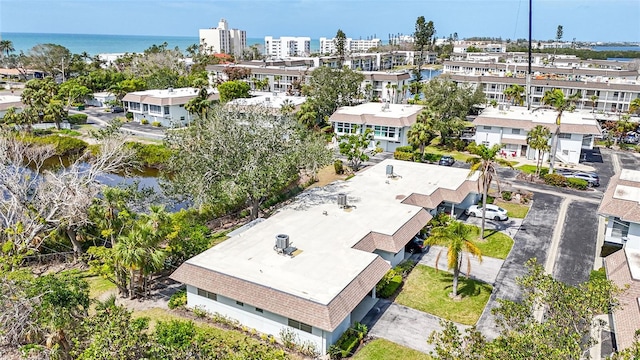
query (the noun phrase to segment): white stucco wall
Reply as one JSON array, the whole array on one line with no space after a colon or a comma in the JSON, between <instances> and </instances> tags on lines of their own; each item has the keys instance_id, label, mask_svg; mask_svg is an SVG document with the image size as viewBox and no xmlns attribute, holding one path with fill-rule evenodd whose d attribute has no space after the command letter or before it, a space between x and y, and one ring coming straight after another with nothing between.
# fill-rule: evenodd
<instances>
[{"instance_id":1,"label":"white stucco wall","mask_svg":"<svg viewBox=\"0 0 640 360\"><path fill-rule=\"evenodd\" d=\"M571 139L559 138L558 145L556 153L556 159L564 161L562 162L577 164L579 163L582 146L582 135L578 134L571 134Z\"/></svg>"},{"instance_id":2,"label":"white stucco wall","mask_svg":"<svg viewBox=\"0 0 640 360\"><path fill-rule=\"evenodd\" d=\"M485 145L490 147L496 144L500 144L502 140L502 134L503 128L493 126L489 127L480 125L481 126L477 126L476 132L474 140L478 144L489 143Z\"/></svg>"},{"instance_id":3,"label":"white stucco wall","mask_svg":"<svg viewBox=\"0 0 640 360\"><path fill-rule=\"evenodd\" d=\"M351 325L350 320L350 316L347 316L334 332L329 332L312 326L312 333L292 328L288 326L288 318L265 310L261 313L256 311L256 308L250 304L238 305L235 300L219 295L217 295L217 301L212 300L197 294L197 288L187 284L187 307L192 308L197 306L201 307L211 313L218 313L233 319L237 320L247 327L256 329L259 333L269 334L279 338L280 331L284 328L288 328L297 334L301 342L311 342L315 344L318 351L325 354L329 346L335 342L346 329Z\"/></svg>"},{"instance_id":4,"label":"white stucco wall","mask_svg":"<svg viewBox=\"0 0 640 360\"><path fill-rule=\"evenodd\" d=\"M640 250L640 224L634 223L630 223L628 237L627 235L628 240L626 244L628 248L636 249Z\"/></svg>"},{"instance_id":5,"label":"white stucco wall","mask_svg":"<svg viewBox=\"0 0 640 360\"><path fill-rule=\"evenodd\" d=\"M404 248L403 248L397 253L393 253L377 249L373 252L383 258L386 261L390 262L392 268L398 264L402 261L404 260ZM406 241L408 242L410 239Z\"/></svg>"}]
</instances>

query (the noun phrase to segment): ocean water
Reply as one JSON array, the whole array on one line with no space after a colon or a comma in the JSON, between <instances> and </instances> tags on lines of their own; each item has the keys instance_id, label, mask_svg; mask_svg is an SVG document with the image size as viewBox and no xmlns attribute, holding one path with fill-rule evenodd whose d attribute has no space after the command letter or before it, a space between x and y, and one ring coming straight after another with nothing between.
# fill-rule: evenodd
<instances>
[{"instance_id":1,"label":"ocean water","mask_svg":"<svg viewBox=\"0 0 640 360\"><path fill-rule=\"evenodd\" d=\"M34 33L16 33L5 32L0 33L2 40L11 40L17 54L22 50L25 54L36 45L49 43L54 44L61 45L69 49L72 53L79 54L86 52L91 55L110 53L140 53L153 45L160 45L167 41L168 48L172 49L178 47L181 51L185 52L188 46L199 43L198 36L189 37L179 36L153 36L77 34ZM264 38L247 38L247 47L255 44L264 45ZM311 46L312 51L319 49L319 39L311 39Z\"/></svg>"}]
</instances>

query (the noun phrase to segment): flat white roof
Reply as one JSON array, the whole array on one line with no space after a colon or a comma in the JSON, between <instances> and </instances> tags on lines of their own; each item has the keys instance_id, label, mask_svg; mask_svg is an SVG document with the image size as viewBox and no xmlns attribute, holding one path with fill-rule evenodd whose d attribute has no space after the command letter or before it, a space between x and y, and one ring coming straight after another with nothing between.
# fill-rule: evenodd
<instances>
[{"instance_id":1,"label":"flat white roof","mask_svg":"<svg viewBox=\"0 0 640 360\"><path fill-rule=\"evenodd\" d=\"M185 88L181 88L159 89L155 89L133 92L128 94L140 96L149 96L159 98L170 98L190 96L194 96L198 94L199 89L191 87L187 87Z\"/></svg>"},{"instance_id":2,"label":"flat white roof","mask_svg":"<svg viewBox=\"0 0 640 360\"><path fill-rule=\"evenodd\" d=\"M275 289L323 304L328 304L379 255L351 248L371 231L391 235L420 211L420 207L400 203L403 199L413 193L429 195L439 188L456 189L467 180L477 179L477 173L470 178L468 170L388 159L364 171L347 181L336 182L325 187L306 191L293 202L265 221L258 223L218 245L187 261L191 264ZM288 234L292 246L296 247L300 252L291 258L274 252L275 239L277 234ZM340 192L346 194L350 208L342 210L337 204L337 196ZM387 178L386 165L394 166L395 178Z\"/></svg>"},{"instance_id":3,"label":"flat white roof","mask_svg":"<svg viewBox=\"0 0 640 360\"><path fill-rule=\"evenodd\" d=\"M498 107L487 106L482 112L481 116L494 118L511 120L532 121L535 123L540 123L555 124L557 116L557 112L553 110L541 108L537 109L529 110L525 107L517 106L511 106L507 109L505 106L502 111ZM565 111L562 114L562 124L574 124L578 125L593 124L597 123L595 116L590 110L574 110L573 112Z\"/></svg>"},{"instance_id":4,"label":"flat white roof","mask_svg":"<svg viewBox=\"0 0 640 360\"><path fill-rule=\"evenodd\" d=\"M366 103L354 106L347 106L339 108L334 114L358 115L356 116L365 115L374 115L378 117L395 118L402 118L421 111L425 108L420 105L394 104L389 104L373 102Z\"/></svg>"},{"instance_id":5,"label":"flat white roof","mask_svg":"<svg viewBox=\"0 0 640 360\"><path fill-rule=\"evenodd\" d=\"M625 247L625 253L629 266L631 277L636 280L640 280L640 250L627 247Z\"/></svg>"},{"instance_id":6,"label":"flat white roof","mask_svg":"<svg viewBox=\"0 0 640 360\"><path fill-rule=\"evenodd\" d=\"M262 105L270 107L279 109L283 105L285 101L290 101L294 106L298 106L306 101L306 97L296 96L290 96L280 93L276 93L276 96L272 93L254 92L251 98L241 98L230 101L231 104L242 105Z\"/></svg>"}]
</instances>

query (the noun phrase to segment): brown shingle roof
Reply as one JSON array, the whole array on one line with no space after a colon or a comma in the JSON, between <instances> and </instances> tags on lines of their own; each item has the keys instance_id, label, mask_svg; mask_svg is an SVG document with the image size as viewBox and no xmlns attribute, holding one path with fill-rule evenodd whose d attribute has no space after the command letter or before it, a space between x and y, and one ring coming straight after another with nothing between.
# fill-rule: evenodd
<instances>
[{"instance_id":1,"label":"brown shingle roof","mask_svg":"<svg viewBox=\"0 0 640 360\"><path fill-rule=\"evenodd\" d=\"M605 192L598 210L598 214L605 215L615 216L625 221L640 223L640 204L638 201L630 200L626 200L614 197L618 185L622 185L640 188L640 183L620 179L620 172L610 179L610 181L607 189Z\"/></svg>"},{"instance_id":2,"label":"brown shingle roof","mask_svg":"<svg viewBox=\"0 0 640 360\"><path fill-rule=\"evenodd\" d=\"M618 349L621 350L630 347L634 340L635 331L640 328L640 308L638 302L638 298L640 298L640 282L632 279L626 254L624 248L610 255L605 258L605 267L608 279L615 283L618 287L624 288L629 284L629 288L622 294L617 297L621 307L615 310L613 314L614 327Z\"/></svg>"},{"instance_id":3,"label":"brown shingle roof","mask_svg":"<svg viewBox=\"0 0 640 360\"><path fill-rule=\"evenodd\" d=\"M380 257L377 257L357 276L327 305L322 304L255 283L203 268L187 262L183 264L171 275L172 279L261 308L268 311L332 332L362 300L371 290L390 268L389 264Z\"/></svg>"}]
</instances>

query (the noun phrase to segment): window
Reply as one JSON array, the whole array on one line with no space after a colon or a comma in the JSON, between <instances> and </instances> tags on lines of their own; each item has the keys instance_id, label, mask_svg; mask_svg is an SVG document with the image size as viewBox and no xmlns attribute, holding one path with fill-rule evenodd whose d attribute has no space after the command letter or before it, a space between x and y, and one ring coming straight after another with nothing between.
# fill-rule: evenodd
<instances>
[{"instance_id":1,"label":"window","mask_svg":"<svg viewBox=\"0 0 640 360\"><path fill-rule=\"evenodd\" d=\"M569 155L569 151L567 150L562 150L562 154L568 156Z\"/></svg>"},{"instance_id":2,"label":"window","mask_svg":"<svg viewBox=\"0 0 640 360\"><path fill-rule=\"evenodd\" d=\"M143 104L143 111L146 112L148 111L148 104Z\"/></svg>"},{"instance_id":3,"label":"window","mask_svg":"<svg viewBox=\"0 0 640 360\"><path fill-rule=\"evenodd\" d=\"M161 114L161 110L162 110L161 106L155 105L150 105L150 113Z\"/></svg>"},{"instance_id":4,"label":"window","mask_svg":"<svg viewBox=\"0 0 640 360\"><path fill-rule=\"evenodd\" d=\"M540 93L543 91L543 87L535 87L535 92Z\"/></svg>"},{"instance_id":5,"label":"window","mask_svg":"<svg viewBox=\"0 0 640 360\"><path fill-rule=\"evenodd\" d=\"M512 129L512 134L520 134L521 130L519 129Z\"/></svg>"},{"instance_id":6,"label":"window","mask_svg":"<svg viewBox=\"0 0 640 360\"><path fill-rule=\"evenodd\" d=\"M139 111L141 107L140 108L140 103L134 102L129 102L129 108L130 110Z\"/></svg>"},{"instance_id":7,"label":"window","mask_svg":"<svg viewBox=\"0 0 640 360\"><path fill-rule=\"evenodd\" d=\"M380 126L374 126L374 135L377 137L395 138L395 129L394 127Z\"/></svg>"},{"instance_id":8,"label":"window","mask_svg":"<svg viewBox=\"0 0 640 360\"><path fill-rule=\"evenodd\" d=\"M487 141L482 141L482 145L489 146L490 146L490 143Z\"/></svg>"},{"instance_id":9,"label":"window","mask_svg":"<svg viewBox=\"0 0 640 360\"><path fill-rule=\"evenodd\" d=\"M561 139L571 139L571 134L565 133L561 133L557 136Z\"/></svg>"},{"instance_id":10,"label":"window","mask_svg":"<svg viewBox=\"0 0 640 360\"><path fill-rule=\"evenodd\" d=\"M217 301L217 294L209 292L205 290L197 288L197 294L200 296L205 297L212 300Z\"/></svg>"},{"instance_id":11,"label":"window","mask_svg":"<svg viewBox=\"0 0 640 360\"><path fill-rule=\"evenodd\" d=\"M356 125L354 124L348 123L336 122L335 128L336 132L337 133L354 133Z\"/></svg>"},{"instance_id":12,"label":"window","mask_svg":"<svg viewBox=\"0 0 640 360\"><path fill-rule=\"evenodd\" d=\"M244 306L244 303L239 301L236 301L236 304L240 306Z\"/></svg>"},{"instance_id":13,"label":"window","mask_svg":"<svg viewBox=\"0 0 640 360\"><path fill-rule=\"evenodd\" d=\"M259 308L255 308L255 311L261 313L263 313L263 309Z\"/></svg>"},{"instance_id":14,"label":"window","mask_svg":"<svg viewBox=\"0 0 640 360\"><path fill-rule=\"evenodd\" d=\"M169 106L164 106L164 115L168 115L170 114L170 110Z\"/></svg>"},{"instance_id":15,"label":"window","mask_svg":"<svg viewBox=\"0 0 640 360\"><path fill-rule=\"evenodd\" d=\"M311 326L292 319L288 319L288 326L310 333L312 332L312 328Z\"/></svg>"},{"instance_id":16,"label":"window","mask_svg":"<svg viewBox=\"0 0 640 360\"><path fill-rule=\"evenodd\" d=\"M492 130L492 127L490 126L483 126L484 130Z\"/></svg>"}]
</instances>

